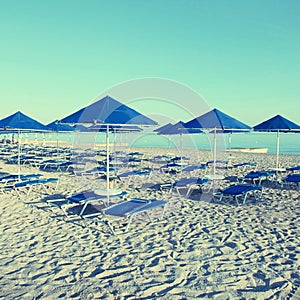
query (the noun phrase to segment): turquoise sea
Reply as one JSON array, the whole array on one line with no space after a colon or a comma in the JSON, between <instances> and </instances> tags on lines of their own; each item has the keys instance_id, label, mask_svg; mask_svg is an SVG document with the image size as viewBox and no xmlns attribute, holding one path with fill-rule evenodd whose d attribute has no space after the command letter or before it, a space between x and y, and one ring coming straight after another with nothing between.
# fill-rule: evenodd
<instances>
[{"instance_id":1,"label":"turquoise sea","mask_svg":"<svg viewBox=\"0 0 300 300\"><path fill-rule=\"evenodd\" d=\"M189 135L159 135L150 130L146 130L140 133L112 134L109 135L110 143L114 143L116 145L127 144L132 147L183 148L189 148L210 150L213 149L214 141L214 135L210 133L205 133ZM271 133L251 132L247 133L217 134L216 137L216 142L218 150L223 150L231 148L267 148L269 154L276 154L277 133ZM22 140L30 139L30 140L34 139L40 142L44 139L47 140L55 140L57 139L66 141L76 146L82 143L93 144L106 144L105 133L100 133L96 134L92 133L76 133L60 133L57 135L56 133L36 134L23 134ZM280 154L300 154L300 133L280 133Z\"/></svg>"}]
</instances>

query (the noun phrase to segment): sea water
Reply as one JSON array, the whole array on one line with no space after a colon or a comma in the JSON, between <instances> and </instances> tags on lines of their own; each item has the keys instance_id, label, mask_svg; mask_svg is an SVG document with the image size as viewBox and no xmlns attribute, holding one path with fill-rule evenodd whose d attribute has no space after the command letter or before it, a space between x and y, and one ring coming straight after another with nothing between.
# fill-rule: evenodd
<instances>
[{"instance_id":1,"label":"sea water","mask_svg":"<svg viewBox=\"0 0 300 300\"><path fill-rule=\"evenodd\" d=\"M160 135L152 130L146 129L139 133L125 133L109 134L109 143L118 145L125 144L132 147L182 148L212 150L215 143L218 150L226 150L236 148L267 148L269 154L276 154L277 133L265 133L259 132L220 134L207 133L182 135ZM64 141L71 145L77 146L81 143L86 143L91 145L96 144L106 144L106 133L91 133L73 132L71 133L49 133L39 134L33 133L23 134L22 141L31 140L35 140L37 144L42 144L43 141L51 140L52 141L59 140ZM279 136L280 154L300 154L300 133L280 133Z\"/></svg>"}]
</instances>

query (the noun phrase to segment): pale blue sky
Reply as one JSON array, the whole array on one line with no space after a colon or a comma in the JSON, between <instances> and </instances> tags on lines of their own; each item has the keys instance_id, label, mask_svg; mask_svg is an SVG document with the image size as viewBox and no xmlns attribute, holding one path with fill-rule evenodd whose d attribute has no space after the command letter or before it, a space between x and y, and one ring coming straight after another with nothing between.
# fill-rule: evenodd
<instances>
[{"instance_id":1,"label":"pale blue sky","mask_svg":"<svg viewBox=\"0 0 300 300\"><path fill-rule=\"evenodd\" d=\"M184 0L130 0L124 1L80 0L0 0L0 94L1 104L0 119L20 110L44 123L59 119L90 103L107 89L126 81L138 78L151 77L166 78L187 86L202 96L211 108L215 107L252 126L276 114L280 114L299 124L300 74L300 1L296 0ZM197 116L201 111L191 99L184 99L184 103L195 106L193 113ZM174 110L174 120L188 121L187 116ZM137 103L135 108L146 112L150 110L149 106Z\"/></svg>"}]
</instances>

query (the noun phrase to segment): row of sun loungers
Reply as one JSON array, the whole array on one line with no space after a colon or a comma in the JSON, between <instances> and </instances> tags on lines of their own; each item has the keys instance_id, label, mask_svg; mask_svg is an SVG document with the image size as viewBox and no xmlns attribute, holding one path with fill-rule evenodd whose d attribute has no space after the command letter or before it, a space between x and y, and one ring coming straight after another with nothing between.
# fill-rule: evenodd
<instances>
[{"instance_id":1,"label":"row of sun loungers","mask_svg":"<svg viewBox=\"0 0 300 300\"><path fill-rule=\"evenodd\" d=\"M29 195L32 190L35 189L39 190L43 189L47 193L50 186L52 186L54 190L58 188L59 178L43 178L41 174L7 174L0 177L0 189L2 194L9 193L15 191L20 197L23 192L25 195Z\"/></svg>"},{"instance_id":2,"label":"row of sun loungers","mask_svg":"<svg viewBox=\"0 0 300 300\"><path fill-rule=\"evenodd\" d=\"M58 208L66 218L78 217L86 223L91 221L108 226L112 233L116 233L116 228L113 224L120 221L125 222L124 232L128 230L134 218L140 216L145 215L149 221L153 221L151 215L152 211L159 211L159 218L163 217L171 195L175 192L179 199L187 200L196 189L200 194L209 193L216 202L223 203L234 203L238 205L245 205L251 197L255 201L261 201L263 194L265 182L274 182L278 179L273 171L256 170L237 177L237 181L229 184L216 187L216 179L223 182L226 175L210 176L209 171L213 162L211 161L201 164L191 164L187 158L181 157L159 157L147 159L137 153L133 153L129 155L124 155L122 159L111 161L110 168L111 178L121 186L138 191L145 189L149 190L149 199L133 197L122 189L97 189L80 192L55 199L47 199L46 202L51 209ZM78 176L102 175L105 180L107 168L104 151L96 154L104 157L97 166L91 169L85 169L87 160L79 155L72 161L67 151L64 159L50 159L36 160L36 164L29 162L35 158L31 155L16 158L17 160L32 167L38 167L40 171L71 172ZM46 178L41 174L10 174L0 178L2 192L15 191L20 195L29 195L33 190L49 194L50 187L56 189L59 181L57 177ZM299 189L300 181L299 166L294 166L286 169L288 173L278 181L282 190L291 186ZM219 169L239 169L240 174L250 168L256 168L256 164L250 162L228 165L228 161L217 161ZM154 187L161 191L161 199L151 198L151 191ZM159 173L166 173L170 174L168 182L158 182ZM145 183L146 179L155 181L150 184ZM15 156L8 163L16 163ZM94 160L94 153L87 156ZM131 170L124 169L130 166ZM152 167L148 166L153 163ZM129 183L133 184L128 187Z\"/></svg>"}]
</instances>

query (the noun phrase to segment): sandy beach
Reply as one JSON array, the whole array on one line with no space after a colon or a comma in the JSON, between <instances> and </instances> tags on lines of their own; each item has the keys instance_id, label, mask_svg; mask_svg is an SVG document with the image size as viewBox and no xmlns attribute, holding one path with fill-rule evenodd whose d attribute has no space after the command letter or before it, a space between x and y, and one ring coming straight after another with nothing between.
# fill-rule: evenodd
<instances>
[{"instance_id":1,"label":"sandy beach","mask_svg":"<svg viewBox=\"0 0 300 300\"><path fill-rule=\"evenodd\" d=\"M141 217L135 219L127 232L113 235L105 224L90 222L86 228L81 220L66 219L61 213L50 209L45 200L58 195L80 191L84 185L91 187L98 185L105 188L105 181L93 181L71 175L65 172L44 172L36 168L25 166L22 172L41 172L46 177L56 177L60 178L57 190L46 193L32 191L29 196L23 195L19 196L14 192L2 194L0 203L1 231L0 246L0 299L9 299L223 299L300 299L300 256L299 191L285 189L281 191L278 185L270 183L264 187L262 200L250 201L242 205L220 203L196 193L191 199L182 196L143 189L137 190L145 182L158 183L189 175L163 173L158 170L148 178L127 184L119 181L114 184L119 188L127 190L127 198L136 197L162 199L167 201L166 211L163 219L155 219L151 224ZM267 169L274 164L275 156L270 154L234 153L231 164L249 161L257 163L256 169ZM229 168L222 170L225 178L218 188L223 188L235 183L236 178L245 175L250 169ZM205 162L211 159L206 151L187 151L183 153L194 162ZM281 155L280 160L283 167L299 166L299 155ZM166 149L136 149L149 157L171 151ZM1 172L16 172L16 165L10 165L0 161Z\"/></svg>"}]
</instances>

